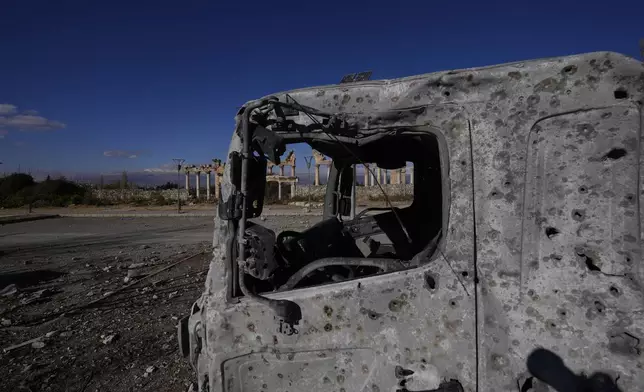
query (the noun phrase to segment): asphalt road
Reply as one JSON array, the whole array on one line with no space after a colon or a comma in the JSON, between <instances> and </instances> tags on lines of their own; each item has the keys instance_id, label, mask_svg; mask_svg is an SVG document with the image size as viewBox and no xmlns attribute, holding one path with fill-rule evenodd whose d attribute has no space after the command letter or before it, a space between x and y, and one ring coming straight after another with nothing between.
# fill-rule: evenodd
<instances>
[{"instance_id":1,"label":"asphalt road","mask_svg":"<svg viewBox=\"0 0 644 392\"><path fill-rule=\"evenodd\" d=\"M27 247L33 249L45 247L52 251L62 247L66 248L79 246L106 247L125 245L140 245L156 243L172 243L190 244L212 240L213 230L213 219L208 217L158 218L125 218L103 217L101 218L61 218L18 223L0 226L0 250L9 251L18 248L23 249Z\"/></svg>"}]
</instances>

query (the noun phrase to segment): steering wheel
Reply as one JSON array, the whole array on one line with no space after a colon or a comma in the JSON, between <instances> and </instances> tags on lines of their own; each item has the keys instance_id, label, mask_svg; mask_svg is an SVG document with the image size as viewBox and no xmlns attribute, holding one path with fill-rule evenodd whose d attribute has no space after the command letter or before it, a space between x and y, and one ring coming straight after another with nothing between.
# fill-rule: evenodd
<instances>
[{"instance_id":1,"label":"steering wheel","mask_svg":"<svg viewBox=\"0 0 644 392\"><path fill-rule=\"evenodd\" d=\"M302 236L302 233L296 231L290 230L286 230L278 234L276 238L276 244L277 248L285 263L289 265L293 265L293 258L298 256L294 253L300 249L293 249L289 246L292 245L291 241L298 238Z\"/></svg>"},{"instance_id":2,"label":"steering wheel","mask_svg":"<svg viewBox=\"0 0 644 392\"><path fill-rule=\"evenodd\" d=\"M397 209L396 207L369 207L367 208L366 208L359 213L355 215L354 219L358 219L363 216L368 212L375 211L391 211L392 208Z\"/></svg>"}]
</instances>

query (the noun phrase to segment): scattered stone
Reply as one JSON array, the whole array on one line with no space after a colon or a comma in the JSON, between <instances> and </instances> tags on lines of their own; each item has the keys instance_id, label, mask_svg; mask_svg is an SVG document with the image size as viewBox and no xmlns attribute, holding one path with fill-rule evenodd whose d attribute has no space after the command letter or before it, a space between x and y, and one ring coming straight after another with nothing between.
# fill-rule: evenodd
<instances>
[{"instance_id":1,"label":"scattered stone","mask_svg":"<svg viewBox=\"0 0 644 392\"><path fill-rule=\"evenodd\" d=\"M20 303L22 304L20 305L27 305L53 295L56 292L50 289L42 289L32 293L32 295L26 298L21 299Z\"/></svg>"},{"instance_id":2,"label":"scattered stone","mask_svg":"<svg viewBox=\"0 0 644 392\"><path fill-rule=\"evenodd\" d=\"M127 283L135 278L142 277L148 274L144 273L146 272L140 270L140 268L146 266L146 264L144 263L136 263L138 264L133 264L129 267L127 276L124 278L124 282Z\"/></svg>"},{"instance_id":3,"label":"scattered stone","mask_svg":"<svg viewBox=\"0 0 644 392\"><path fill-rule=\"evenodd\" d=\"M10 326L12 323L13 322L9 319L2 318L1 321L2 326Z\"/></svg>"},{"instance_id":4,"label":"scattered stone","mask_svg":"<svg viewBox=\"0 0 644 392\"><path fill-rule=\"evenodd\" d=\"M106 336L102 341L102 343L107 345L108 344L112 343L113 341L118 339L119 335L117 334L113 334Z\"/></svg>"},{"instance_id":5,"label":"scattered stone","mask_svg":"<svg viewBox=\"0 0 644 392\"><path fill-rule=\"evenodd\" d=\"M110 272L112 268L111 264L110 266L109 264L108 266L103 268L103 271L106 272Z\"/></svg>"},{"instance_id":6,"label":"scattered stone","mask_svg":"<svg viewBox=\"0 0 644 392\"><path fill-rule=\"evenodd\" d=\"M32 348L37 349L41 349L45 347L45 343L43 341L37 340L39 341L36 341L31 344Z\"/></svg>"},{"instance_id":7,"label":"scattered stone","mask_svg":"<svg viewBox=\"0 0 644 392\"><path fill-rule=\"evenodd\" d=\"M86 295L88 297L92 296L94 294L93 291L89 291Z\"/></svg>"},{"instance_id":8,"label":"scattered stone","mask_svg":"<svg viewBox=\"0 0 644 392\"><path fill-rule=\"evenodd\" d=\"M170 345L166 343L167 344L163 344L162 346L162 350L167 351L171 349Z\"/></svg>"},{"instance_id":9,"label":"scattered stone","mask_svg":"<svg viewBox=\"0 0 644 392\"><path fill-rule=\"evenodd\" d=\"M152 366L147 367L145 372L143 376L146 377L147 377L156 370L156 367L154 365L150 365Z\"/></svg>"},{"instance_id":10,"label":"scattered stone","mask_svg":"<svg viewBox=\"0 0 644 392\"><path fill-rule=\"evenodd\" d=\"M158 299L158 297L156 294L152 296L152 299Z\"/></svg>"},{"instance_id":11,"label":"scattered stone","mask_svg":"<svg viewBox=\"0 0 644 392\"><path fill-rule=\"evenodd\" d=\"M189 386L187 390L187 392L197 392L198 390L196 383L192 382Z\"/></svg>"},{"instance_id":12,"label":"scattered stone","mask_svg":"<svg viewBox=\"0 0 644 392\"><path fill-rule=\"evenodd\" d=\"M60 337L69 337L73 334L72 333L71 331L66 331L61 333L60 332Z\"/></svg>"},{"instance_id":13,"label":"scattered stone","mask_svg":"<svg viewBox=\"0 0 644 392\"><path fill-rule=\"evenodd\" d=\"M169 293L168 298L171 299L174 297L178 295L178 291L174 291L174 292Z\"/></svg>"},{"instance_id":14,"label":"scattered stone","mask_svg":"<svg viewBox=\"0 0 644 392\"><path fill-rule=\"evenodd\" d=\"M56 336L58 333L58 331L51 331L45 334L46 339L47 338L50 338Z\"/></svg>"},{"instance_id":15,"label":"scattered stone","mask_svg":"<svg viewBox=\"0 0 644 392\"><path fill-rule=\"evenodd\" d=\"M104 293L103 296L104 297L106 297L111 295L115 292L111 291L108 291Z\"/></svg>"},{"instance_id":16,"label":"scattered stone","mask_svg":"<svg viewBox=\"0 0 644 392\"><path fill-rule=\"evenodd\" d=\"M261 216L260 219L260 220L265 221L266 221L266 217L265 216Z\"/></svg>"},{"instance_id":17,"label":"scattered stone","mask_svg":"<svg viewBox=\"0 0 644 392\"><path fill-rule=\"evenodd\" d=\"M54 294L54 291L49 289L40 289L42 290L35 291L32 295L33 298L42 298L50 296Z\"/></svg>"},{"instance_id":18,"label":"scattered stone","mask_svg":"<svg viewBox=\"0 0 644 392\"><path fill-rule=\"evenodd\" d=\"M73 261L77 261L81 259L80 257L75 256L70 259ZM86 266L88 266L87 264Z\"/></svg>"},{"instance_id":19,"label":"scattered stone","mask_svg":"<svg viewBox=\"0 0 644 392\"><path fill-rule=\"evenodd\" d=\"M9 284L1 290L0 291L0 296L4 296L5 297L13 295L17 293L18 291L17 286L14 284Z\"/></svg>"}]
</instances>

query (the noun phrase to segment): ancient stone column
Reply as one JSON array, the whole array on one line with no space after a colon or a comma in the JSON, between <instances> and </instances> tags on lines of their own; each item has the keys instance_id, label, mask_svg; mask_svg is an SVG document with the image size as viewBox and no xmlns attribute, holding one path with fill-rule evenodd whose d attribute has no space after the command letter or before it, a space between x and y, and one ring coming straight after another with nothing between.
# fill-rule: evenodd
<instances>
[{"instance_id":1,"label":"ancient stone column","mask_svg":"<svg viewBox=\"0 0 644 392\"><path fill-rule=\"evenodd\" d=\"M399 170L392 170L391 173L391 184L399 184L400 180L400 174Z\"/></svg>"},{"instance_id":2,"label":"ancient stone column","mask_svg":"<svg viewBox=\"0 0 644 392\"><path fill-rule=\"evenodd\" d=\"M190 179L189 172L186 172L185 177L185 187L188 194L189 194L190 186Z\"/></svg>"},{"instance_id":3,"label":"ancient stone column","mask_svg":"<svg viewBox=\"0 0 644 392\"><path fill-rule=\"evenodd\" d=\"M376 178L377 182L382 184L381 174L381 170L378 166L375 170L376 170Z\"/></svg>"},{"instance_id":4,"label":"ancient stone column","mask_svg":"<svg viewBox=\"0 0 644 392\"><path fill-rule=\"evenodd\" d=\"M296 176L296 168L294 163L291 167L291 176L294 177Z\"/></svg>"},{"instance_id":5,"label":"ancient stone column","mask_svg":"<svg viewBox=\"0 0 644 392\"><path fill-rule=\"evenodd\" d=\"M292 200L295 196L296 188L296 181L292 181L291 184L290 197Z\"/></svg>"},{"instance_id":6,"label":"ancient stone column","mask_svg":"<svg viewBox=\"0 0 644 392\"><path fill-rule=\"evenodd\" d=\"M320 185L320 175L319 171L320 169L320 165L318 164L315 165L314 178L314 185Z\"/></svg>"},{"instance_id":7,"label":"ancient stone column","mask_svg":"<svg viewBox=\"0 0 644 392\"><path fill-rule=\"evenodd\" d=\"M414 167L412 166L408 169L410 169L410 184L414 185Z\"/></svg>"},{"instance_id":8,"label":"ancient stone column","mask_svg":"<svg viewBox=\"0 0 644 392\"><path fill-rule=\"evenodd\" d=\"M401 169L401 178L403 186L405 183L406 185L406 176L407 170L406 172L406 167L405 167Z\"/></svg>"},{"instance_id":9,"label":"ancient stone column","mask_svg":"<svg viewBox=\"0 0 644 392\"><path fill-rule=\"evenodd\" d=\"M278 200L282 200L282 194L281 181L276 182L278 183Z\"/></svg>"},{"instance_id":10,"label":"ancient stone column","mask_svg":"<svg viewBox=\"0 0 644 392\"><path fill-rule=\"evenodd\" d=\"M196 198L199 199L200 197L200 174L201 174L200 172L196 172Z\"/></svg>"},{"instance_id":11,"label":"ancient stone column","mask_svg":"<svg viewBox=\"0 0 644 392\"><path fill-rule=\"evenodd\" d=\"M363 166L364 168L364 172L363 174L364 178L364 185L365 187L369 186L369 175L368 164L364 164Z\"/></svg>"},{"instance_id":12,"label":"ancient stone column","mask_svg":"<svg viewBox=\"0 0 644 392\"><path fill-rule=\"evenodd\" d=\"M218 201L220 197L220 185L221 187L220 181L220 177L217 172L216 174L215 172L215 197Z\"/></svg>"},{"instance_id":13,"label":"ancient stone column","mask_svg":"<svg viewBox=\"0 0 644 392\"><path fill-rule=\"evenodd\" d=\"M284 176L284 166L280 166L279 168L280 176Z\"/></svg>"},{"instance_id":14,"label":"ancient stone column","mask_svg":"<svg viewBox=\"0 0 644 392\"><path fill-rule=\"evenodd\" d=\"M205 172L206 178L206 196L207 200L210 200L211 191L210 182L211 179L210 172Z\"/></svg>"}]
</instances>

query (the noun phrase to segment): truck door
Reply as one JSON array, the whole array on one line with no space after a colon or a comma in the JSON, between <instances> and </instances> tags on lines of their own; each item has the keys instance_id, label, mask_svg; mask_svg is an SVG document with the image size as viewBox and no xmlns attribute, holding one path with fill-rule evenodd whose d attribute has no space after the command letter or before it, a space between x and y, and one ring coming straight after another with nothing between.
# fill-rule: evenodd
<instances>
[{"instance_id":1,"label":"truck door","mask_svg":"<svg viewBox=\"0 0 644 392\"><path fill-rule=\"evenodd\" d=\"M208 330L208 344L214 355L210 381L215 390L236 391L366 391L373 392L403 390L413 391L440 390L476 390L476 336L474 288L474 256L472 168L468 119L457 109L427 108L427 118L443 118L441 127L424 127L424 131L434 133L438 139L444 176L445 223L437 250L428 262L412 268L346 281L264 295L270 298L286 299L299 304L303 317L298 324L288 324L277 318L265 307L246 298L220 312ZM427 192L414 192L417 197L426 197ZM224 379L218 378L220 370Z\"/></svg>"}]
</instances>

